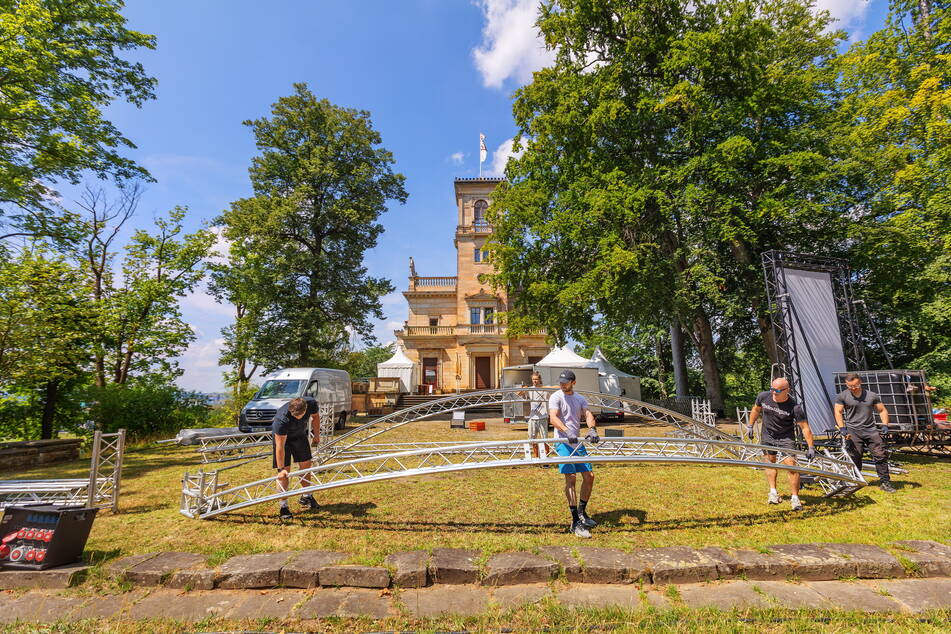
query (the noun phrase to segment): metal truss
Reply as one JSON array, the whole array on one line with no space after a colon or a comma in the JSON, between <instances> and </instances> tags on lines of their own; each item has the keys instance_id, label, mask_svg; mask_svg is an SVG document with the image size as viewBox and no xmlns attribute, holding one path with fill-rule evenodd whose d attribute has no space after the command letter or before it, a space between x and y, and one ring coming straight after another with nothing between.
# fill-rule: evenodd
<instances>
[{"instance_id":1,"label":"metal truss","mask_svg":"<svg viewBox=\"0 0 951 634\"><path fill-rule=\"evenodd\" d=\"M800 389L802 382L801 368L807 364L816 364L810 349L800 350L795 339L793 324L799 320L795 307L789 299L785 272L786 268L827 272L831 275L833 294L843 351L848 370L859 370L868 367L859 332L855 312L850 270L846 260L776 251L767 251L761 256L772 330L776 348L777 364L787 368L791 394L800 404L804 403Z\"/></svg>"},{"instance_id":2,"label":"metal truss","mask_svg":"<svg viewBox=\"0 0 951 634\"><path fill-rule=\"evenodd\" d=\"M502 388L454 395L401 410L376 419L337 437L333 437L334 431L330 416L321 411L321 442L314 459L321 462L346 455L361 455L359 446L371 438L404 425L455 411L487 406L528 402L524 388ZM623 409L626 414L636 416L658 424L672 426L686 437L718 438L728 440L733 437L718 430L712 423L712 412L707 401L707 418L700 420L645 402L610 394L575 391L584 396L594 411ZM264 458L270 456L271 432L243 433L201 438L197 450L203 463L217 463L245 459ZM555 392L554 388L538 388L548 393ZM401 445L393 445L397 451Z\"/></svg>"},{"instance_id":3,"label":"metal truss","mask_svg":"<svg viewBox=\"0 0 951 634\"><path fill-rule=\"evenodd\" d=\"M887 441L891 450L897 452L951 457L951 429L942 429L934 427L912 431L888 431Z\"/></svg>"},{"instance_id":4,"label":"metal truss","mask_svg":"<svg viewBox=\"0 0 951 634\"><path fill-rule=\"evenodd\" d=\"M266 432L225 434L217 436L200 437L197 450L203 463L218 463L246 459L264 458L271 455L272 432ZM320 405L319 410L321 421L321 446L331 440L335 431L332 407L325 405ZM307 434L311 435L310 427Z\"/></svg>"},{"instance_id":5,"label":"metal truss","mask_svg":"<svg viewBox=\"0 0 951 634\"><path fill-rule=\"evenodd\" d=\"M668 463L763 467L794 471L813 478L828 497L848 494L865 485L864 479L848 458L824 453L809 460L802 451L789 451L798 460L796 465L765 463L762 454L764 447L732 440L696 438L627 437L602 441L598 444L584 443L588 455L558 456L548 446L567 441L559 439L512 440L464 444L418 449L325 463L291 473L291 488L282 492L273 476L233 487L219 479L230 468L184 475L182 483L181 513L192 518L207 519L227 512L303 494L334 488L405 477L480 469L579 463Z\"/></svg>"},{"instance_id":6,"label":"metal truss","mask_svg":"<svg viewBox=\"0 0 951 634\"><path fill-rule=\"evenodd\" d=\"M716 425L716 414L712 409L710 401L705 399L693 399L691 402L691 415L693 419L705 422L709 425L715 427Z\"/></svg>"},{"instance_id":7,"label":"metal truss","mask_svg":"<svg viewBox=\"0 0 951 634\"><path fill-rule=\"evenodd\" d=\"M0 481L0 507L45 504L67 507L110 508L115 513L118 509L118 500L121 482L122 461L124 456L125 430L120 430L116 433L95 432L93 440L89 475L86 479L19 480Z\"/></svg>"},{"instance_id":8,"label":"metal truss","mask_svg":"<svg viewBox=\"0 0 951 634\"><path fill-rule=\"evenodd\" d=\"M524 395L526 388L512 387L453 395L401 410L374 420L337 437L320 447L320 461L326 461L352 450L373 438L409 423L458 410L528 401ZM672 427L686 437L726 440L736 440L734 437L719 430L713 425L655 405L622 396L575 390L575 394L583 395L592 411L597 412L603 409L614 410L621 408L628 414L658 424ZM533 388L534 391L555 392L557 388Z\"/></svg>"}]
</instances>

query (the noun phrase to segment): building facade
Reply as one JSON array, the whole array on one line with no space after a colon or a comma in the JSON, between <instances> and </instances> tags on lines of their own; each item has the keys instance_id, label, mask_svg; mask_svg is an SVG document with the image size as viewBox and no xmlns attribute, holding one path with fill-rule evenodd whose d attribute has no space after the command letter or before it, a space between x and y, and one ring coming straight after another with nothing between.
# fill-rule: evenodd
<instances>
[{"instance_id":1,"label":"building facade","mask_svg":"<svg viewBox=\"0 0 951 634\"><path fill-rule=\"evenodd\" d=\"M479 276L493 271L486 259L485 243L493 231L485 217L495 189L502 180L497 178L465 178L454 181L457 221L454 241L456 249L456 276L419 277L411 258L408 290L403 293L408 302L409 314L403 328L394 333L416 365L418 381L436 393L498 388L502 368L511 365L537 362L550 351L543 333L514 339L508 337L503 326L497 324L496 313L510 309L505 293L493 291L489 285L479 281Z\"/></svg>"}]
</instances>

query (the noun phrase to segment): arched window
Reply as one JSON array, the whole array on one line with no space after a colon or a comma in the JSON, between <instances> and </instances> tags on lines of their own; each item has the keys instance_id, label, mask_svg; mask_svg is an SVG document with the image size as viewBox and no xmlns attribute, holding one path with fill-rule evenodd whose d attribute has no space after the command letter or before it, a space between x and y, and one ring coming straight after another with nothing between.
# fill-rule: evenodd
<instances>
[{"instance_id":1,"label":"arched window","mask_svg":"<svg viewBox=\"0 0 951 634\"><path fill-rule=\"evenodd\" d=\"M477 200L474 204L474 220L473 224L476 226L484 226L487 222L486 217L486 211L489 204L484 200Z\"/></svg>"}]
</instances>

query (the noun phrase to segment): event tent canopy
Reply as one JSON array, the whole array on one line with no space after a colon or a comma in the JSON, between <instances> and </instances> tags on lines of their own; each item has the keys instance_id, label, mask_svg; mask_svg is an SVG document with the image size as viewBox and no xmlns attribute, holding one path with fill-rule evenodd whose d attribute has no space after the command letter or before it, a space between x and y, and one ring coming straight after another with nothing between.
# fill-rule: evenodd
<instances>
[{"instance_id":1,"label":"event tent canopy","mask_svg":"<svg viewBox=\"0 0 951 634\"><path fill-rule=\"evenodd\" d=\"M555 348L546 356L535 364L538 366L547 367L586 368L598 368L597 364L590 360L583 358L568 347Z\"/></svg>"},{"instance_id":2,"label":"event tent canopy","mask_svg":"<svg viewBox=\"0 0 951 634\"><path fill-rule=\"evenodd\" d=\"M384 362L377 364L377 376L382 377L400 377L400 391L404 393L411 393L416 384L415 376L416 370L415 363L410 359L406 355L402 345L398 344L395 353L391 358Z\"/></svg>"}]
</instances>

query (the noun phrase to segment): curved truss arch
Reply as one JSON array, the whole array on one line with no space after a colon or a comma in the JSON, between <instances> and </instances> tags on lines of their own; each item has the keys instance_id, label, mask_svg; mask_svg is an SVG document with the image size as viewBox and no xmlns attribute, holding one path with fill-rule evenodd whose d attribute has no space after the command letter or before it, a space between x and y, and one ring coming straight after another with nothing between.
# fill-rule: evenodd
<instances>
[{"instance_id":1,"label":"curved truss arch","mask_svg":"<svg viewBox=\"0 0 951 634\"><path fill-rule=\"evenodd\" d=\"M324 443L318 448L322 461L353 449L375 437L407 424L424 420L433 416L478 407L529 402L525 394L528 388L515 387L458 394L394 412L376 419ZM576 390L575 393L584 396L592 410L611 409L623 409L626 414L637 416L658 424L671 426L688 437L715 439L729 441L737 438L718 429L713 425L655 405L622 396ZM550 394L559 389L543 387L530 390Z\"/></svg>"},{"instance_id":2,"label":"curved truss arch","mask_svg":"<svg viewBox=\"0 0 951 634\"><path fill-rule=\"evenodd\" d=\"M232 487L219 479L229 468L208 473L184 474L181 512L188 517L206 519L223 513L316 491L404 477L478 469L589 462L594 463L674 463L777 468L813 477L827 496L849 494L866 483L848 457L820 454L809 460L804 452L792 451L798 462L797 466L764 462L762 455L763 446L746 444L737 440L690 438L625 437L594 444L585 443L588 454L573 456L546 455L544 445L567 441L556 439L521 440L458 444L447 447L418 449L323 463L291 474L294 485L286 491L280 491L274 476ZM310 478L310 486L300 486L304 475Z\"/></svg>"}]
</instances>

